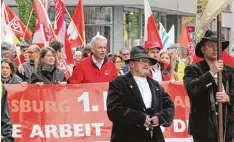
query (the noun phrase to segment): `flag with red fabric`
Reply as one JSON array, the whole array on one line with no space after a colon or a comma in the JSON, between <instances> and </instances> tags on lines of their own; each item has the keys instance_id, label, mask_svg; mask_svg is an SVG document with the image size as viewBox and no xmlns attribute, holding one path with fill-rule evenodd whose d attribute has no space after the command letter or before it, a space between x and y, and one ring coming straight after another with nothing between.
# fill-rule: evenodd
<instances>
[{"instance_id":1,"label":"flag with red fabric","mask_svg":"<svg viewBox=\"0 0 234 142\"><path fill-rule=\"evenodd\" d=\"M189 47L191 44L191 39L189 34L187 25L185 24L184 23L183 27L179 40L180 45L184 48L189 48Z\"/></svg>"},{"instance_id":2,"label":"flag with red fabric","mask_svg":"<svg viewBox=\"0 0 234 142\"><path fill-rule=\"evenodd\" d=\"M68 39L71 45L71 47L76 47L87 44L86 43L85 38L85 26L84 15L83 4L83 0L78 0L78 2L77 6L74 11L74 13L72 17L72 19L68 27L67 31L69 39Z\"/></svg>"},{"instance_id":3,"label":"flag with red fabric","mask_svg":"<svg viewBox=\"0 0 234 142\"><path fill-rule=\"evenodd\" d=\"M21 38L22 38L28 41L30 40L32 36L32 32L28 29L18 16L14 13L14 11L10 9L6 4L5 6L5 10L7 11L4 13L8 15L4 16L8 18L6 18L6 22L11 29L12 31L16 36L16 37Z\"/></svg>"},{"instance_id":4,"label":"flag with red fabric","mask_svg":"<svg viewBox=\"0 0 234 142\"><path fill-rule=\"evenodd\" d=\"M44 46L47 46L52 40L56 39L55 33L53 29L47 13L47 1L45 0L34 0L33 2L33 6L36 14L37 16L37 20L36 24L35 31L33 39L33 44L43 44L44 42Z\"/></svg>"},{"instance_id":5,"label":"flag with red fabric","mask_svg":"<svg viewBox=\"0 0 234 142\"><path fill-rule=\"evenodd\" d=\"M145 12L145 23L144 38L144 42L157 42L159 43L161 47L163 47L162 43L158 30L158 28L154 19L154 17L151 10L148 0L145 0L144 6Z\"/></svg>"},{"instance_id":6,"label":"flag with red fabric","mask_svg":"<svg viewBox=\"0 0 234 142\"><path fill-rule=\"evenodd\" d=\"M67 38L68 38L66 31L65 16L65 8L66 8L64 3L63 0L54 0L55 6L55 16L56 14L55 23L54 29L56 36L57 34L57 40L61 42L64 45L65 49L67 63L72 64L73 60L72 49L70 45L70 43L69 43Z\"/></svg>"}]
</instances>

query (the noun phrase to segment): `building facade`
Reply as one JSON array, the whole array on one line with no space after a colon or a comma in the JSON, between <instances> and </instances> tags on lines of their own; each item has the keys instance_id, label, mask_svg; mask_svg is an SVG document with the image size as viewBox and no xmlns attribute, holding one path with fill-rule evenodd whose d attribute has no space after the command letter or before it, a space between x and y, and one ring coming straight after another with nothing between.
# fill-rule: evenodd
<instances>
[{"instance_id":1,"label":"building facade","mask_svg":"<svg viewBox=\"0 0 234 142\"><path fill-rule=\"evenodd\" d=\"M108 51L117 53L122 47L131 47L137 44L142 45L144 37L144 0L120 0L116 1L110 0L83 0L84 6L85 6L84 10L86 34L86 41L90 42L91 38L98 32L103 35L108 39ZM196 0L149 0L153 14L157 23L161 22L168 32L172 25L175 25L175 40L177 41L181 31L184 17L190 17L193 19L195 18L196 10ZM71 17L77 4L77 0L64 0L68 11ZM54 8L52 0L50 0L49 16L52 22L52 24L55 19ZM5 0L6 4L10 5L13 9L17 11L17 6L14 0ZM231 33L234 32L234 28L229 28L229 26L234 26L230 22L229 25L223 24L223 26L228 26L230 33L230 38L234 38L234 37L231 37ZM70 19L67 13L66 20L67 24L70 24ZM224 15L223 18L228 19Z\"/></svg>"},{"instance_id":2,"label":"building facade","mask_svg":"<svg viewBox=\"0 0 234 142\"><path fill-rule=\"evenodd\" d=\"M234 56L234 0L232 0L232 3L223 11L222 16L222 31L225 36L226 39L230 41L230 44L227 50L229 53L229 54ZM214 19L211 24L210 27L212 30L216 30L217 28L217 21L218 20Z\"/></svg>"}]
</instances>

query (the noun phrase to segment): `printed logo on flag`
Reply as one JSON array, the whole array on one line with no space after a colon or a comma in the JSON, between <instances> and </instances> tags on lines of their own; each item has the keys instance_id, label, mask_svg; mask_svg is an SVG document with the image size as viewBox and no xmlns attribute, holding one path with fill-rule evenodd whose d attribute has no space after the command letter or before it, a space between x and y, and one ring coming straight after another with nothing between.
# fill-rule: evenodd
<instances>
[{"instance_id":1,"label":"printed logo on flag","mask_svg":"<svg viewBox=\"0 0 234 142\"><path fill-rule=\"evenodd\" d=\"M19 21L19 19L15 16L9 23L9 27L11 28L14 33L18 34L23 36L24 33Z\"/></svg>"},{"instance_id":2,"label":"printed logo on flag","mask_svg":"<svg viewBox=\"0 0 234 142\"><path fill-rule=\"evenodd\" d=\"M61 3L57 2L56 3L56 7L55 5L56 9L55 8L56 12L56 19L59 19L61 17L62 13L62 7Z\"/></svg>"}]
</instances>

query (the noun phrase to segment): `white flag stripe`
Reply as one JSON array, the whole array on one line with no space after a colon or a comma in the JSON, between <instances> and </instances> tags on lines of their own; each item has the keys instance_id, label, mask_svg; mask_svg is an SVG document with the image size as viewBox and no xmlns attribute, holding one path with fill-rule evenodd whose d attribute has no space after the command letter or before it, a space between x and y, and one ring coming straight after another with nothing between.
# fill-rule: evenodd
<instances>
[{"instance_id":1,"label":"white flag stripe","mask_svg":"<svg viewBox=\"0 0 234 142\"><path fill-rule=\"evenodd\" d=\"M167 49L171 44L174 44L173 40L172 40L166 31L161 22L159 22L159 34L163 44L163 49Z\"/></svg>"},{"instance_id":2,"label":"white flag stripe","mask_svg":"<svg viewBox=\"0 0 234 142\"><path fill-rule=\"evenodd\" d=\"M144 41L148 41L148 34L147 29L148 21L149 17L153 14L152 13L148 0L143 1L145 2L144 5L145 16L145 20L144 35Z\"/></svg>"},{"instance_id":3,"label":"white flag stripe","mask_svg":"<svg viewBox=\"0 0 234 142\"><path fill-rule=\"evenodd\" d=\"M175 26L173 24L168 33L168 35L173 42L175 42Z\"/></svg>"}]
</instances>

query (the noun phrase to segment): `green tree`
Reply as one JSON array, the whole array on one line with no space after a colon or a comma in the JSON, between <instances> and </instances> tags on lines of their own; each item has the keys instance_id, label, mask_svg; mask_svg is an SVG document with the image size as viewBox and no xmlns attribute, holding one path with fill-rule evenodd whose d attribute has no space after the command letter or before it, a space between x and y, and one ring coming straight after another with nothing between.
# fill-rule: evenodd
<instances>
[{"instance_id":1,"label":"green tree","mask_svg":"<svg viewBox=\"0 0 234 142\"><path fill-rule=\"evenodd\" d=\"M17 5L18 3L19 9L19 15L22 21L23 21L26 26L29 19L30 15L30 14L33 8L33 0L16 0ZM28 27L33 33L35 25L36 21L36 15L34 11L30 19Z\"/></svg>"}]
</instances>

